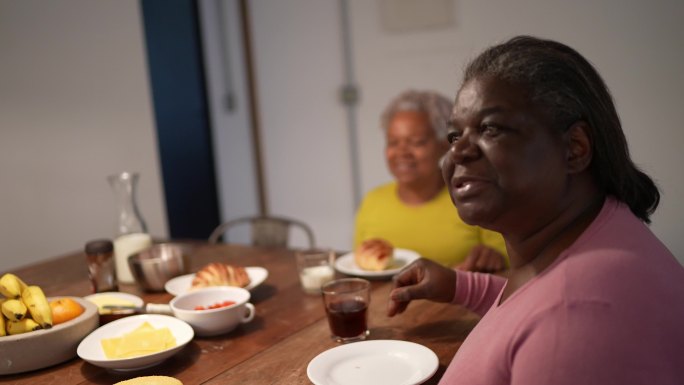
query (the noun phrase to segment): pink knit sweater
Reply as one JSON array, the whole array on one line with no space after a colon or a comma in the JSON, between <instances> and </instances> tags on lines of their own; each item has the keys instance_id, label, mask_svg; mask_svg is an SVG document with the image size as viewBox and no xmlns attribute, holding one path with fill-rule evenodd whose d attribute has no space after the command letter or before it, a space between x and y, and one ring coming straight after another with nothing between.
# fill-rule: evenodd
<instances>
[{"instance_id":1,"label":"pink knit sweater","mask_svg":"<svg viewBox=\"0 0 684 385\"><path fill-rule=\"evenodd\" d=\"M459 349L439 384L490 385L579 385L684 384L684 269L660 241L630 212L629 208L613 199L607 199L599 215L584 233L547 269L520 288L501 304L500 299L505 280L497 276L457 271L457 286L454 301L484 316Z\"/></svg>"}]
</instances>

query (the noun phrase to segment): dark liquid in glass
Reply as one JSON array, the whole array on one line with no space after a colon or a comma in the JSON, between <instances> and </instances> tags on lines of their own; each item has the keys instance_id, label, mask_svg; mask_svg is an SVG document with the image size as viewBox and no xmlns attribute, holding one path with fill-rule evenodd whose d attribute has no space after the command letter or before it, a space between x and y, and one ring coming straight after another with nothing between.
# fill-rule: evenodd
<instances>
[{"instance_id":1,"label":"dark liquid in glass","mask_svg":"<svg viewBox=\"0 0 684 385\"><path fill-rule=\"evenodd\" d=\"M365 333L367 329L366 321L367 305L363 301L348 300L329 304L326 310L330 327L333 334L338 337L346 338L357 337Z\"/></svg>"}]
</instances>

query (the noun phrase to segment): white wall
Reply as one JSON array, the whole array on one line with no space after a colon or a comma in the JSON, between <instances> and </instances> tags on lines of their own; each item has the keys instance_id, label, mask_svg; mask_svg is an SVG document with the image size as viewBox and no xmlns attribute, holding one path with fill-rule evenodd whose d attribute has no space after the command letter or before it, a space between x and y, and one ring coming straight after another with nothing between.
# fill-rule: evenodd
<instances>
[{"instance_id":1,"label":"white wall","mask_svg":"<svg viewBox=\"0 0 684 385\"><path fill-rule=\"evenodd\" d=\"M218 193L222 222L241 217L257 215L259 211L255 162L251 130L250 107L247 85L242 28L237 0L223 0L223 7L219 7L216 0L201 0L199 3L208 97L212 129ZM230 231L230 241L248 243L250 235L246 225ZM228 96L232 97L233 105L230 109L226 101Z\"/></svg>"},{"instance_id":2,"label":"white wall","mask_svg":"<svg viewBox=\"0 0 684 385\"><path fill-rule=\"evenodd\" d=\"M89 239L115 236L116 220L115 199L105 179L108 174L127 170L141 173L138 202L151 234L167 237L166 220L155 133L145 59L139 2L134 0L68 0L52 1L30 0L0 0L0 271L80 249Z\"/></svg>"},{"instance_id":3,"label":"white wall","mask_svg":"<svg viewBox=\"0 0 684 385\"><path fill-rule=\"evenodd\" d=\"M249 1L252 20L252 29L260 116L263 160L270 213L298 218L312 226L319 246L332 247L343 250L350 247L354 209L352 192L345 110L339 102L338 90L343 80L342 55L338 7L337 1L299 0Z\"/></svg>"}]
</instances>

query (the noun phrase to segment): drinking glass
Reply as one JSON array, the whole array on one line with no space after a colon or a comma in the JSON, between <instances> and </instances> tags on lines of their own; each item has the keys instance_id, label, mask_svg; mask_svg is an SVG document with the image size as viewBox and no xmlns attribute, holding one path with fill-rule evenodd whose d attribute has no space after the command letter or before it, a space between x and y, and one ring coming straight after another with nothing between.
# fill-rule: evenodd
<instances>
[{"instance_id":1,"label":"drinking glass","mask_svg":"<svg viewBox=\"0 0 684 385\"><path fill-rule=\"evenodd\" d=\"M334 275L333 263L334 259L334 252L331 250L306 250L296 252L295 255L300 282L304 291L311 294L318 294L321 290L321 286L333 279Z\"/></svg>"},{"instance_id":2,"label":"drinking glass","mask_svg":"<svg viewBox=\"0 0 684 385\"><path fill-rule=\"evenodd\" d=\"M370 301L370 282L366 280L358 278L345 278L332 281L322 286L321 290L328 320L331 331L331 336L333 340L344 343L364 340L369 333L367 322L368 314L368 308Z\"/></svg>"}]
</instances>

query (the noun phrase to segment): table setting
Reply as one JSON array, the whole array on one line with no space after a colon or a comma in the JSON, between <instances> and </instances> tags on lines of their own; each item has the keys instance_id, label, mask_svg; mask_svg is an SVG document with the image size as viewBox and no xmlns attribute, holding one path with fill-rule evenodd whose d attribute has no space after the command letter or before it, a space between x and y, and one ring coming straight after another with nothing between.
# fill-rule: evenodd
<instances>
[{"instance_id":1,"label":"table setting","mask_svg":"<svg viewBox=\"0 0 684 385\"><path fill-rule=\"evenodd\" d=\"M132 256L130 262L146 260L147 268L132 269L133 283L119 283L116 291L93 293L85 252L75 252L11 272L32 285L41 285L48 298L70 296L84 302L97 321L84 330L70 356L38 366L0 371L0 379L19 384L49 383L56 378L68 378L64 384L114 383L133 378L153 375L168 376L185 383L254 383L315 384L376 383L382 377L393 383L409 384L436 383L462 340L478 319L463 308L423 301L416 302L402 317L389 318L384 314L393 273L373 271L357 274L348 269L363 270L355 265L353 253L334 252L330 250L297 250L187 241L156 242ZM220 271L227 277L246 280L235 286L213 285L193 289L193 282L213 280L207 269ZM361 299L362 312L345 314L348 299L333 298L348 289L349 282L361 284L361 289L354 287L350 298ZM185 266L164 276L165 269L155 259L166 259L174 245L184 254L168 260L182 261ZM387 270L397 269L396 262L403 265L418 257L409 251L397 250ZM103 341L117 348L112 350L124 355L138 350L135 357L108 356ZM53 333L60 330L56 326L50 329L32 331L22 336ZM125 341L141 340L141 335L156 349ZM435 325L454 329L455 333L435 333ZM361 358L357 365L344 358L351 354ZM81 315L68 322L80 325L86 317ZM348 315L355 317L356 330L344 330L353 324ZM17 338L3 335L0 339L0 351L5 351L3 338ZM338 318L337 329L332 328L332 315ZM399 364L405 371L389 370Z\"/></svg>"}]
</instances>

